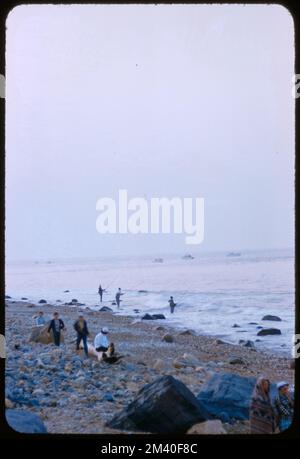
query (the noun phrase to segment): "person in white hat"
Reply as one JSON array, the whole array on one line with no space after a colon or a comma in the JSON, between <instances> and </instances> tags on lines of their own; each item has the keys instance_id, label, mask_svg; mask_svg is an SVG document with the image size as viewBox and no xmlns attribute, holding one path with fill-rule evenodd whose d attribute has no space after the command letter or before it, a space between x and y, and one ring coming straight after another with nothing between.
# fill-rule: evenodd
<instances>
[{"instance_id":1,"label":"person in white hat","mask_svg":"<svg viewBox=\"0 0 300 459\"><path fill-rule=\"evenodd\" d=\"M106 352L108 349L110 342L109 344L108 333L109 331L107 327L103 327L100 332L100 333L97 334L94 340L94 346L97 352Z\"/></svg>"},{"instance_id":2,"label":"person in white hat","mask_svg":"<svg viewBox=\"0 0 300 459\"><path fill-rule=\"evenodd\" d=\"M293 399L289 390L289 383L285 381L281 381L277 383L278 395L274 402L275 410L277 417L277 422L280 432L285 430L289 428L291 424L293 419L294 407L294 403Z\"/></svg>"}]
</instances>

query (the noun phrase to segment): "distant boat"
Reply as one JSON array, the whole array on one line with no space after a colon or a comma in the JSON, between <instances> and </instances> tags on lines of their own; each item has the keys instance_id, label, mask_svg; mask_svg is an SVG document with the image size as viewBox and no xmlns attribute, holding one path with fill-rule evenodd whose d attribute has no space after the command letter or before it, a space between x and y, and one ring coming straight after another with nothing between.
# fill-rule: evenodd
<instances>
[{"instance_id":1,"label":"distant boat","mask_svg":"<svg viewBox=\"0 0 300 459\"><path fill-rule=\"evenodd\" d=\"M163 258L156 258L152 261L155 263L163 263L164 259L163 261Z\"/></svg>"},{"instance_id":2,"label":"distant boat","mask_svg":"<svg viewBox=\"0 0 300 459\"><path fill-rule=\"evenodd\" d=\"M190 254L187 254L183 256L182 259L187 260L196 258L194 257Z\"/></svg>"},{"instance_id":3,"label":"distant boat","mask_svg":"<svg viewBox=\"0 0 300 459\"><path fill-rule=\"evenodd\" d=\"M241 255L241 253L239 252L230 252L226 255L229 257L240 257Z\"/></svg>"}]
</instances>

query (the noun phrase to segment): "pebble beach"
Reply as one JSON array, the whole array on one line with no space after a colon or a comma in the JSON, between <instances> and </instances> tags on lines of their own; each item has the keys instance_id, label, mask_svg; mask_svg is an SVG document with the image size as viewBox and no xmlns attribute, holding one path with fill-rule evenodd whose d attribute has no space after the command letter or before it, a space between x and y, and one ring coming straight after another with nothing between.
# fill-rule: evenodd
<instances>
[{"instance_id":1,"label":"pebble beach","mask_svg":"<svg viewBox=\"0 0 300 459\"><path fill-rule=\"evenodd\" d=\"M25 409L38 414L45 424L48 433L80 433L84 434L125 433L107 427L106 423L117 413L128 405L145 385L152 382L161 375L171 375L186 385L194 395L198 394L201 387L214 373L230 372L242 376L265 376L273 382L285 380L294 385L294 372L291 368L291 359L239 345L232 345L210 336L199 336L192 330L176 330L169 325L167 320L143 320L125 316L116 315L112 312L104 312L61 305L59 307L60 316L65 322L64 343L58 348L52 344L30 343L29 339L34 322L33 317L42 309L46 318L50 318L58 306L47 304L40 305L25 301L13 301L7 300L5 309L7 353L6 358L6 408ZM110 339L115 345L117 353L123 356L118 363L111 365L93 358L85 359L82 353L77 353L75 347L76 335L72 325L81 311L88 322L90 343L103 326L109 327ZM223 427L226 433L249 433L249 422L245 420L230 424L224 423Z\"/></svg>"}]
</instances>

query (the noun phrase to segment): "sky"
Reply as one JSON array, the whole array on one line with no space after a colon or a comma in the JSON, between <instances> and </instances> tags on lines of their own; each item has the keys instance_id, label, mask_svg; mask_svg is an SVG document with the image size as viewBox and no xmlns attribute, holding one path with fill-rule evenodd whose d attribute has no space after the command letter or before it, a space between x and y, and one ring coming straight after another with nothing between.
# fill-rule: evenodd
<instances>
[{"instance_id":1,"label":"sky","mask_svg":"<svg viewBox=\"0 0 300 459\"><path fill-rule=\"evenodd\" d=\"M292 79L294 72L294 22L288 10L278 5L38 5L25 5L14 8L7 17L6 58L6 256L8 260L22 260L172 253L289 248L294 246L294 157L295 153L294 102L292 95ZM96 229L98 199L104 197L117 198L120 189L126 189L129 197L204 198L204 241L196 246L185 245L185 234L99 234Z\"/></svg>"}]
</instances>

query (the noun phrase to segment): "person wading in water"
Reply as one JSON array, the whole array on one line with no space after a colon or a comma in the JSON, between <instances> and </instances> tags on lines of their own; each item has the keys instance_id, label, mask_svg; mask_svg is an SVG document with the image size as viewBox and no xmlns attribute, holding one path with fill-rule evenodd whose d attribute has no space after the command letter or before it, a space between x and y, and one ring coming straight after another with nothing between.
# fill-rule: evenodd
<instances>
[{"instance_id":1,"label":"person wading in water","mask_svg":"<svg viewBox=\"0 0 300 459\"><path fill-rule=\"evenodd\" d=\"M169 302L170 307L170 311L173 315L174 311L176 304L173 299L173 296L170 296L170 298L168 302Z\"/></svg>"}]
</instances>

